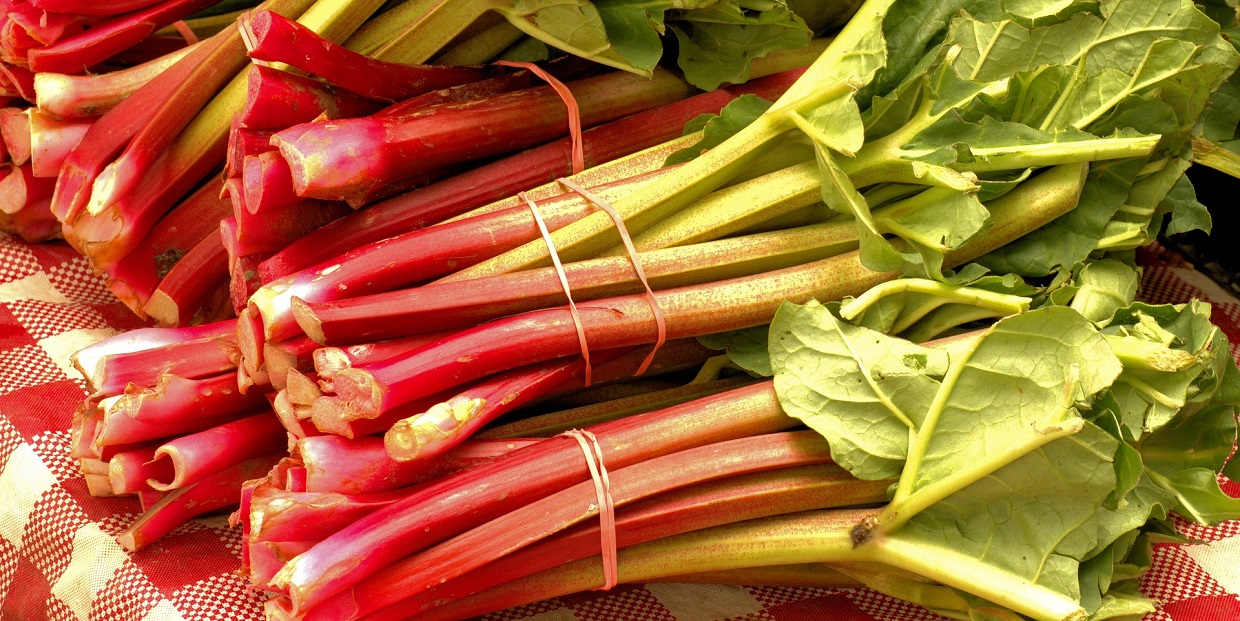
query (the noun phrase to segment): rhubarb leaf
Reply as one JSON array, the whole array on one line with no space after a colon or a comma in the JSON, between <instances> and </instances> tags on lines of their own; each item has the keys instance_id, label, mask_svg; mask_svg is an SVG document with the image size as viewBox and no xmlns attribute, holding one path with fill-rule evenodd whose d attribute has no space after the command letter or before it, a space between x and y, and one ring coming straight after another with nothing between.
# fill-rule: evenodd
<instances>
[{"instance_id":1,"label":"rhubarb leaf","mask_svg":"<svg viewBox=\"0 0 1240 621\"><path fill-rule=\"evenodd\" d=\"M630 64L644 71L651 71L663 55L661 35L664 31L664 13L674 5L671 0L633 2L632 0L594 0L594 4L605 26L609 41L613 49Z\"/></svg>"},{"instance_id":2,"label":"rhubarb leaf","mask_svg":"<svg viewBox=\"0 0 1240 621\"><path fill-rule=\"evenodd\" d=\"M980 258L976 262L997 273L1013 273L1028 277L1046 276L1061 268L1074 265L1086 259L1097 246L1106 225L1125 202L1133 179L1145 163L1140 158L1093 163L1076 208L1047 225Z\"/></svg>"},{"instance_id":3,"label":"rhubarb leaf","mask_svg":"<svg viewBox=\"0 0 1240 621\"><path fill-rule=\"evenodd\" d=\"M1160 211L1170 212L1170 218L1165 231L1168 236L1195 230L1200 230L1207 234L1211 232L1212 224L1211 216L1206 206L1197 200L1195 190L1191 182L1186 175L1182 175L1164 198Z\"/></svg>"},{"instance_id":4,"label":"rhubarb leaf","mask_svg":"<svg viewBox=\"0 0 1240 621\"><path fill-rule=\"evenodd\" d=\"M771 107L772 103L752 94L745 94L730 102L717 115L711 114L700 115L685 125L685 136L701 130L702 138L696 143L669 155L664 165L671 165L690 161L705 151L715 147L749 125Z\"/></svg>"},{"instance_id":5,"label":"rhubarb leaf","mask_svg":"<svg viewBox=\"0 0 1240 621\"><path fill-rule=\"evenodd\" d=\"M749 79L749 62L776 50L799 48L809 43L812 33L804 21L789 9L783 0L719 0L707 7L678 11L667 25L675 35L679 45L678 64L691 84L704 90L711 90L725 83L742 83Z\"/></svg>"},{"instance_id":6,"label":"rhubarb leaf","mask_svg":"<svg viewBox=\"0 0 1240 621\"><path fill-rule=\"evenodd\" d=\"M761 377L771 377L773 373L768 350L769 334L769 324L750 328L699 337L699 342L709 349L725 351L734 364L751 373Z\"/></svg>"},{"instance_id":7,"label":"rhubarb leaf","mask_svg":"<svg viewBox=\"0 0 1240 621\"><path fill-rule=\"evenodd\" d=\"M1116 311L1130 305L1135 300L1140 278L1134 266L1115 259L1102 259L1084 263L1077 272L1074 285L1075 291L1069 306L1093 322L1101 323L1109 321Z\"/></svg>"},{"instance_id":8,"label":"rhubarb leaf","mask_svg":"<svg viewBox=\"0 0 1240 621\"><path fill-rule=\"evenodd\" d=\"M887 271L897 269L904 263L905 259L882 235L873 219L868 205L864 197L858 192L849 176L840 166L831 152L820 142L815 141L815 152L820 174L822 178L821 193L823 202L833 210L851 215L856 219L859 236L861 262L868 268L875 271Z\"/></svg>"},{"instance_id":9,"label":"rhubarb leaf","mask_svg":"<svg viewBox=\"0 0 1240 621\"><path fill-rule=\"evenodd\" d=\"M1075 607L1080 599L1080 562L1099 546L1104 501L1115 485L1112 461L1118 442L1097 428L1087 425L1079 433L1047 443L926 508L876 544L881 548L907 543L907 554L917 554L932 560L945 573L969 574L977 581L1012 583L1025 582L1043 587L1047 596L1058 595L1056 606ZM979 596L986 585L977 585L972 591ZM1028 616L1030 610L1017 610Z\"/></svg>"},{"instance_id":10,"label":"rhubarb leaf","mask_svg":"<svg viewBox=\"0 0 1240 621\"><path fill-rule=\"evenodd\" d=\"M926 413L926 426L918 430L915 448L910 449L910 463L903 474L895 505L902 495L912 495L929 486L942 486L955 479L968 480L982 465L997 460L1009 460L1044 443L1056 435L1079 428L1082 421L1075 406L1111 384L1123 369L1119 361L1093 325L1071 309L1049 307L1006 318L988 329L966 352L955 358L938 394Z\"/></svg>"},{"instance_id":11,"label":"rhubarb leaf","mask_svg":"<svg viewBox=\"0 0 1240 621\"><path fill-rule=\"evenodd\" d=\"M827 308L813 302L804 306L785 303L777 313L770 329L771 366L775 374L775 388L785 412L801 420L828 439L835 462L860 479L875 480L898 476L907 453L909 433L920 424L925 405L934 395L940 383L934 378L947 370L945 352L923 347L839 321Z\"/></svg>"}]
</instances>

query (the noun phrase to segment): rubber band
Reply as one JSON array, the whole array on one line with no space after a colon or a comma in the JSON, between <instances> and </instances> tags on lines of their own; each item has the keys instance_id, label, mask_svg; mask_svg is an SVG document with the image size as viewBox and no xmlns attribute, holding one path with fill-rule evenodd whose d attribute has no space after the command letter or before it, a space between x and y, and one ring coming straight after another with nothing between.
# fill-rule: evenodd
<instances>
[{"instance_id":1,"label":"rubber band","mask_svg":"<svg viewBox=\"0 0 1240 621\"><path fill-rule=\"evenodd\" d=\"M652 311L657 330L657 338L653 348L635 373L640 376L649 368L657 352L666 341L667 330L664 316L649 282L634 245L621 216L607 201L593 194L579 185L565 178L559 178L558 182L597 206L610 216L628 253L638 279L645 289L647 299Z\"/></svg>"},{"instance_id":2,"label":"rubber band","mask_svg":"<svg viewBox=\"0 0 1240 621\"><path fill-rule=\"evenodd\" d=\"M576 305L572 297L569 283L561 261L553 243L550 233L541 215L536 203L523 192L518 192L517 196L528 205L547 247L557 275L567 299L570 312L574 322L581 350L581 354L585 364L584 377L584 386L589 387L592 383L592 368L585 331Z\"/></svg>"},{"instance_id":3,"label":"rubber band","mask_svg":"<svg viewBox=\"0 0 1240 621\"><path fill-rule=\"evenodd\" d=\"M172 23L172 25L187 43L187 45L193 45L198 43L199 39L189 26L184 20L179 20Z\"/></svg>"},{"instance_id":4,"label":"rubber band","mask_svg":"<svg viewBox=\"0 0 1240 621\"><path fill-rule=\"evenodd\" d=\"M597 590L609 590L618 584L618 546L615 519L614 501L611 494L608 473L604 465L602 451L595 435L588 431L572 429L561 434L575 439L585 455L586 462L595 485L596 496L600 519L600 541L604 578L604 585Z\"/></svg>"},{"instance_id":5,"label":"rubber band","mask_svg":"<svg viewBox=\"0 0 1240 621\"><path fill-rule=\"evenodd\" d=\"M565 84L536 65L532 63L516 61L496 61L497 65L521 68L525 69L547 82L563 101L567 109L570 135L572 142L571 154L573 174L577 174L585 170L584 151L581 116L579 106L571 91Z\"/></svg>"}]
</instances>

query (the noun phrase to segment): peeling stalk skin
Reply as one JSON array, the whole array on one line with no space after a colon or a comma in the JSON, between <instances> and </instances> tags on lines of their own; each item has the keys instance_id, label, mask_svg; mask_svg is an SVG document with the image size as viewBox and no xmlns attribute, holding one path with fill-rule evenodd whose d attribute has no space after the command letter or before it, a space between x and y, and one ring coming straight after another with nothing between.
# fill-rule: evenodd
<instances>
[{"instance_id":1,"label":"peeling stalk skin","mask_svg":"<svg viewBox=\"0 0 1240 621\"><path fill-rule=\"evenodd\" d=\"M30 69L35 72L79 73L134 45L160 28L190 15L214 4L218 0L168 0L97 24L92 28L78 35L61 40L50 46L30 50L27 56Z\"/></svg>"},{"instance_id":2,"label":"peeling stalk skin","mask_svg":"<svg viewBox=\"0 0 1240 621\"><path fill-rule=\"evenodd\" d=\"M333 343L397 337L413 331L468 328L493 319L564 304L563 290L554 267L394 291L330 302L295 304L294 313L303 329L321 335L324 343ZM652 288L657 290L749 275L822 259L856 248L856 228L852 220L842 224L827 224L640 253L639 257ZM635 281L629 256L597 258L563 265L575 302L641 292L641 284Z\"/></svg>"},{"instance_id":3,"label":"peeling stalk skin","mask_svg":"<svg viewBox=\"0 0 1240 621\"><path fill-rule=\"evenodd\" d=\"M45 72L35 74L34 83L37 105L42 112L60 119L87 118L102 115L203 44L196 43L142 64L117 71L101 74L73 75Z\"/></svg>"},{"instance_id":4,"label":"peeling stalk skin","mask_svg":"<svg viewBox=\"0 0 1240 621\"><path fill-rule=\"evenodd\" d=\"M513 509L590 478L578 445L573 439L563 437L546 440L438 481L419 493L374 513L330 537L290 562L277 577L276 586L287 589L295 611L304 611L398 559L499 516ZM783 430L796 424L780 410L770 383L706 398L684 405L601 425L590 430L598 437L608 467L617 469L660 455L735 438Z\"/></svg>"},{"instance_id":5,"label":"peeling stalk skin","mask_svg":"<svg viewBox=\"0 0 1240 621\"><path fill-rule=\"evenodd\" d=\"M293 21L268 11L256 11L243 24L251 38L247 42L250 58L270 62L283 62L324 79L328 82L362 96L381 101L396 102L439 89L477 81L494 75L494 69L398 64L376 60L329 41Z\"/></svg>"},{"instance_id":6,"label":"peeling stalk skin","mask_svg":"<svg viewBox=\"0 0 1240 621\"><path fill-rule=\"evenodd\" d=\"M891 481L858 481L834 465L825 464L763 472L699 484L667 493L617 509L616 516L617 546L623 548L661 538L729 523L802 511L880 502L886 500L885 488ZM462 606L486 606L487 589L575 560L593 557L601 575L601 561L598 557L600 533L598 524L586 522L514 552L460 577L429 589L416 596L404 599L365 618L369 621L397 621L408 617L413 610L423 614L444 605L459 611ZM496 602L488 604L497 610L510 606Z\"/></svg>"},{"instance_id":7,"label":"peeling stalk skin","mask_svg":"<svg viewBox=\"0 0 1240 621\"><path fill-rule=\"evenodd\" d=\"M567 126L567 114L563 100L549 87L537 87L486 99L434 107L402 117L371 117L300 125L277 133L273 140L292 168L298 195L317 198L346 199L376 185L385 185L424 171L466 161L515 151L564 136ZM619 72L569 83L579 106L583 126L589 127L688 97L694 90L684 81L665 72L657 72L652 80ZM516 117L524 121L514 124Z\"/></svg>"},{"instance_id":8,"label":"peeling stalk skin","mask_svg":"<svg viewBox=\"0 0 1240 621\"><path fill-rule=\"evenodd\" d=\"M352 589L323 602L307 618L353 620L472 570L480 568L508 553L596 516L598 511L594 481L585 481L518 508L479 527L386 567L360 582ZM654 458L622 468L608 468L609 488L617 508L641 499L694 484L772 469L818 464L830 462L830 452L821 436L811 430L747 437L694 448Z\"/></svg>"},{"instance_id":9,"label":"peeling stalk skin","mask_svg":"<svg viewBox=\"0 0 1240 621\"><path fill-rule=\"evenodd\" d=\"M279 461L283 452L258 457L216 473L194 485L166 494L127 529L117 537L117 542L130 551L135 551L170 532L193 517L236 504L239 492L243 483L248 480L261 477Z\"/></svg>"}]
</instances>

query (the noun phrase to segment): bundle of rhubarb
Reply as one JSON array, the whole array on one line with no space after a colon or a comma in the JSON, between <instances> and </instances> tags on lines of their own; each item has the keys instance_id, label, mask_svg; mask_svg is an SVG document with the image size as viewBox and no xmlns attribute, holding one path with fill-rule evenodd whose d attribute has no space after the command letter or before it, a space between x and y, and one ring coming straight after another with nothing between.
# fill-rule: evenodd
<instances>
[{"instance_id":1,"label":"bundle of rhubarb","mask_svg":"<svg viewBox=\"0 0 1240 621\"><path fill-rule=\"evenodd\" d=\"M408 2L388 7L379 0L270 0L248 13L254 2L185 0L107 2L104 7L70 0L8 2L0 31L3 47L2 95L21 98L0 116L12 162L0 184L4 228L34 241L62 234L107 280L111 289L137 313L169 326L205 323L231 315L229 293L243 306L246 290L260 285L257 263L302 235L365 204L467 169L471 163L536 146L567 134L564 106L548 113L547 86L517 98L515 94L544 84L526 70L481 65L495 58L547 56L549 47L590 59L547 69L561 79L588 78L607 66L631 73L580 84L587 125L610 121L723 85L808 64L817 48L804 48L813 34L798 12L821 30L847 16L850 3L793 2L796 12L781 0L752 7L734 0L695 3L688 7L595 7L591 2L527 6L520 2ZM478 137L448 131L443 138L463 147L456 156L410 169L395 166L365 185L355 176L352 189L324 191L289 173L308 162L277 153L271 135L325 130L333 119L365 117L413 132L409 117L435 113L467 100L507 124L520 113L541 119L541 128L465 148ZM673 117L652 133L632 138L638 144L595 154L595 163L665 140L684 123ZM672 32L679 42L683 77L655 67ZM802 51L752 71L751 63L775 50ZM512 186L490 190L493 198L530 187L514 180ZM507 93L515 95L503 103L489 101Z\"/></svg>"},{"instance_id":2,"label":"bundle of rhubarb","mask_svg":"<svg viewBox=\"0 0 1240 621\"><path fill-rule=\"evenodd\" d=\"M34 242L61 237L61 224L49 209L62 163L95 122L113 106L195 49L198 36L216 32L236 17L232 1L215 6L219 0L123 0L98 3L75 0L6 0L0 7L0 165L0 229Z\"/></svg>"},{"instance_id":3,"label":"bundle of rhubarb","mask_svg":"<svg viewBox=\"0 0 1240 621\"><path fill-rule=\"evenodd\" d=\"M168 215L149 206L191 189L207 168L161 186L128 171L140 149L102 168L67 231L134 305L170 324L205 317L204 302L229 297L240 312L224 350L232 390L271 406L291 450L239 492L246 564L272 619L458 618L578 590L666 578L867 585L957 618L1072 620L1142 614L1153 605L1135 591L1152 542L1176 537L1169 514L1208 524L1240 515L1217 485L1235 439L1240 376L1203 304L1164 308L1138 304L1132 250L1167 232L1209 225L1185 175L1206 127L1225 127L1228 114L1208 105L1240 64L1240 55L1213 19L1186 0L998 3L867 0L806 70L779 74L796 52L770 54L746 66L760 80L691 97L691 82L649 66L649 80L561 61L538 70L418 68L418 75L460 75L463 85L412 96L406 63L430 56L351 56L274 12L254 11L235 33L253 61L290 64L331 84L260 65L246 69L243 113L209 133L225 167L226 202L206 184ZM578 15L660 24L665 10L576 3L510 23L547 34ZM412 31L436 26L453 36L476 16L413 0L388 11L420 11ZM739 2L666 13L723 19L729 11L775 22L781 2ZM614 67L632 42L606 29L608 48L550 38ZM688 66L709 36L669 22ZM158 245L192 226L214 227L224 211L223 236ZM189 128L145 175L194 150ZM175 381L146 379L151 394L173 395ZM156 374L181 378L173 349ZM179 259L166 275L154 268L163 252ZM506 1L473 5L514 16ZM358 84L364 69L385 79Z\"/></svg>"}]
</instances>

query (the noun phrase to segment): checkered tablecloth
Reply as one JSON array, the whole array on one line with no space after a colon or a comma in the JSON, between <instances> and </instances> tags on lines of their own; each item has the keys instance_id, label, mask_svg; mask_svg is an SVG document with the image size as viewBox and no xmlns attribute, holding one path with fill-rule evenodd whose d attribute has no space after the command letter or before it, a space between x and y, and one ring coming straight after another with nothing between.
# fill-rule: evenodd
<instances>
[{"instance_id":1,"label":"checkered tablecloth","mask_svg":"<svg viewBox=\"0 0 1240 621\"><path fill-rule=\"evenodd\" d=\"M140 513L137 500L92 498L68 453L70 413L85 394L82 380L67 363L70 353L119 331L140 325L102 286L79 257L64 245L28 246L0 234L0 621L47 619L59 621L153 621L160 620L247 621L261 619L260 599L239 575L240 535L220 518L196 520L136 554L127 553L112 539ZM765 588L652 584L619 587L607 593L585 593L493 614L504 621L635 620L688 621L756 620L919 621L938 618L916 607L866 590ZM1240 522L1209 529L1188 527L1187 531L1206 545L1160 547L1144 584L1144 591L1164 604L1148 618L1155 621L1240 621ZM1215 301L1214 318L1234 343L1240 342L1240 305L1189 270L1157 264L1145 269L1143 298L1155 302L1179 302L1194 296ZM1240 496L1240 485L1228 484L1229 493Z\"/></svg>"}]
</instances>

